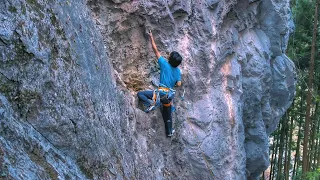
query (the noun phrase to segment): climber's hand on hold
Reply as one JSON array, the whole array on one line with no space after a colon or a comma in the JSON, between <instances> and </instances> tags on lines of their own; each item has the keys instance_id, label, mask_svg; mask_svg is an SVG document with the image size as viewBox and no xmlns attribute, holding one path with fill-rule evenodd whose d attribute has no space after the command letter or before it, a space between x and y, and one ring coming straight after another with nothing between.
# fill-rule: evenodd
<instances>
[{"instance_id":1,"label":"climber's hand on hold","mask_svg":"<svg viewBox=\"0 0 320 180\"><path fill-rule=\"evenodd\" d=\"M148 35L149 33L149 37L153 39L153 35L151 30L149 30Z\"/></svg>"}]
</instances>

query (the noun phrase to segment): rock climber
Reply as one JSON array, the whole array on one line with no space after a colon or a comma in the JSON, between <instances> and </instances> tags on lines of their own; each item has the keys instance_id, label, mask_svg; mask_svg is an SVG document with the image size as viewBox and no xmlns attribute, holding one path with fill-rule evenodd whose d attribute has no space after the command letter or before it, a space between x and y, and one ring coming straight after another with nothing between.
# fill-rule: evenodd
<instances>
[{"instance_id":1,"label":"rock climber","mask_svg":"<svg viewBox=\"0 0 320 180\"><path fill-rule=\"evenodd\" d=\"M145 112L147 113L155 109L157 105L157 102L161 101L162 113L163 119L165 123L166 135L169 137L173 136L174 130L172 127L172 115L171 117L172 109L172 101L174 97L174 86L181 86L181 73L178 67L182 61L182 57L178 52L174 51L169 54L168 60L161 55L158 50L154 40L152 32L150 30L149 34L151 42L152 48L158 60L158 64L160 65L160 83L158 88L154 91L150 90L139 91L137 95L142 102L145 108Z\"/></svg>"}]
</instances>

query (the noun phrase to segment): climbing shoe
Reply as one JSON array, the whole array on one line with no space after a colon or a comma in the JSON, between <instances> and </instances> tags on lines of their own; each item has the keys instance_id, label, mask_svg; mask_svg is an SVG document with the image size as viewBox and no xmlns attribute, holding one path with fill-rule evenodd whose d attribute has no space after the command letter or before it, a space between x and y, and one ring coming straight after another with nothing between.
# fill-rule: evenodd
<instances>
[{"instance_id":1,"label":"climbing shoe","mask_svg":"<svg viewBox=\"0 0 320 180\"><path fill-rule=\"evenodd\" d=\"M147 113L148 113L156 108L156 106L152 105L151 105L144 111Z\"/></svg>"},{"instance_id":2,"label":"climbing shoe","mask_svg":"<svg viewBox=\"0 0 320 180\"><path fill-rule=\"evenodd\" d=\"M172 129L171 133L166 136L171 137L172 137L175 131L175 129Z\"/></svg>"}]
</instances>

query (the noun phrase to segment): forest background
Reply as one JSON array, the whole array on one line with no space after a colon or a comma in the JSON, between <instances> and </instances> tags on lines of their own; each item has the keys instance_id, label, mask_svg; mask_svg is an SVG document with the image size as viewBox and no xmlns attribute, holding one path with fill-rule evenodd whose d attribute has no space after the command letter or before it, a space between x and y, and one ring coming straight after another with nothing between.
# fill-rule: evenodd
<instances>
[{"instance_id":1,"label":"forest background","mask_svg":"<svg viewBox=\"0 0 320 180\"><path fill-rule=\"evenodd\" d=\"M286 55L295 62L297 74L297 78L296 95L292 104L281 120L276 131L271 134L270 139L270 167L262 174L261 179L294 180L304 179L311 180L316 180L320 179L320 64L319 39L320 35L319 16L319 0L291 0L291 6L295 28L290 38Z\"/></svg>"}]
</instances>

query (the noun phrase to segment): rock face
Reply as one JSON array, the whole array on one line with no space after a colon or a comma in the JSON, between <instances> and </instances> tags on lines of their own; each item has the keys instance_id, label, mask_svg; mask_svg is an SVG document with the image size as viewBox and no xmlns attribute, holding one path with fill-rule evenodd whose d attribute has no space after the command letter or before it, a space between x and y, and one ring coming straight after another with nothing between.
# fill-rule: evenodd
<instances>
[{"instance_id":1,"label":"rock face","mask_svg":"<svg viewBox=\"0 0 320 180\"><path fill-rule=\"evenodd\" d=\"M5 178L22 179L222 179L230 180L255 179L269 166L268 151L268 135L276 129L279 120L291 103L294 96L296 78L294 64L285 55L288 37L293 28L288 1L260 0L213 0L193 1L171 0L167 1L153 0L66 0L5 0L0 6L0 158L0 175ZM175 49L185 58L181 66L183 86L177 89L175 104L177 111L173 114L176 133L172 138L165 138L164 124L159 110L146 114L139 109L136 91L153 87L151 82L157 81L159 70L147 34L147 30L152 30L159 49L164 56Z\"/></svg>"}]
</instances>

